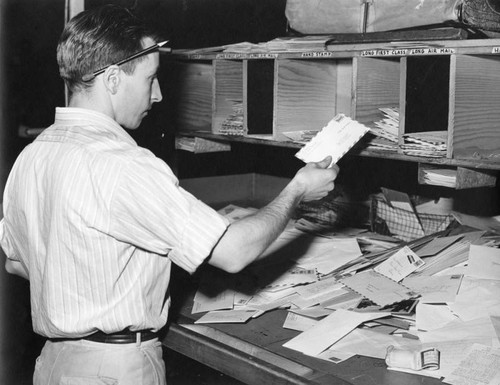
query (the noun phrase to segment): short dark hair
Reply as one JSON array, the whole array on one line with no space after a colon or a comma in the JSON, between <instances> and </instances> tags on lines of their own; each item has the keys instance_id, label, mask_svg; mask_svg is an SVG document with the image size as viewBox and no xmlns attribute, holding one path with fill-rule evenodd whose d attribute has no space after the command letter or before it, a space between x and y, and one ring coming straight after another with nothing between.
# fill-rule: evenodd
<instances>
[{"instance_id":1,"label":"short dark hair","mask_svg":"<svg viewBox=\"0 0 500 385\"><path fill-rule=\"evenodd\" d=\"M91 86L92 82L84 82L81 77L119 61L143 49L142 40L148 37L152 38L155 42L159 42L159 36L154 32L138 17L129 10L120 6L108 4L81 12L72 18L66 25L59 40L57 50L57 59L60 75L69 89L70 94L79 89L84 89ZM145 58L140 57L122 65L123 70L127 73L132 73L138 61Z\"/></svg>"}]
</instances>

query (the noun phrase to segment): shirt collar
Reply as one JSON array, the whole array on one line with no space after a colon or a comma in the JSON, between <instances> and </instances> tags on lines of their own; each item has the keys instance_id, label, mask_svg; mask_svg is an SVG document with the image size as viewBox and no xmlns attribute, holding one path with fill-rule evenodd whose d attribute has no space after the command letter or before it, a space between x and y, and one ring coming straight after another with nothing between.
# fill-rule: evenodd
<instances>
[{"instance_id":1,"label":"shirt collar","mask_svg":"<svg viewBox=\"0 0 500 385\"><path fill-rule=\"evenodd\" d=\"M68 125L91 125L101 129L103 129L115 135L119 138L132 144L136 145L135 141L125 130L125 129L109 116L97 111L75 107L56 107L55 120L55 124Z\"/></svg>"}]
</instances>

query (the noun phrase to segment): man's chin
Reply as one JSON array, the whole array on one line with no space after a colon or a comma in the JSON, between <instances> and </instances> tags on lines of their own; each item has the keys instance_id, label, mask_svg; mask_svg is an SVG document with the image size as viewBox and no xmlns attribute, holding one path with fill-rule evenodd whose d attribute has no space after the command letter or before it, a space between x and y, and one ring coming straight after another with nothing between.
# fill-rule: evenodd
<instances>
[{"instance_id":1,"label":"man's chin","mask_svg":"<svg viewBox=\"0 0 500 385\"><path fill-rule=\"evenodd\" d=\"M128 130L135 130L139 128L142 121L141 119L141 121L133 123L122 124L122 128L123 127Z\"/></svg>"}]
</instances>

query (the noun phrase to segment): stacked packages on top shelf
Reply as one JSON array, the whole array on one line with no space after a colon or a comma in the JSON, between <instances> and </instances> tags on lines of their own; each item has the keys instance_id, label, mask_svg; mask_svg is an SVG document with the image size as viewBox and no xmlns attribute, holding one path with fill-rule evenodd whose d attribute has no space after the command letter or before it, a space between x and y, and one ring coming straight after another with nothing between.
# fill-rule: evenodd
<instances>
[{"instance_id":1,"label":"stacked packages on top shelf","mask_svg":"<svg viewBox=\"0 0 500 385\"><path fill-rule=\"evenodd\" d=\"M267 42L255 43L244 42L223 46L223 52L230 53L285 53L294 52L317 51L321 51L325 50L326 44L332 37L329 35L306 35L308 36L292 37L282 37L276 38Z\"/></svg>"}]
</instances>

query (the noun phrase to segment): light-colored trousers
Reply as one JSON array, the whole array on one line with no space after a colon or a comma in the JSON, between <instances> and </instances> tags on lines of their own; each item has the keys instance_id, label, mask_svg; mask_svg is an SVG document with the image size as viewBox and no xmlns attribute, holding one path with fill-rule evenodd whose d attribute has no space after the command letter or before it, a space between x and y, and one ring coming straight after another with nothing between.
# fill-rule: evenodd
<instances>
[{"instance_id":1,"label":"light-colored trousers","mask_svg":"<svg viewBox=\"0 0 500 385\"><path fill-rule=\"evenodd\" d=\"M166 385L166 375L165 364L162 357L162 348L161 343L157 338L149 341L129 344L111 344L82 340L54 342L48 340L36 362L33 381L34 385Z\"/></svg>"}]
</instances>

